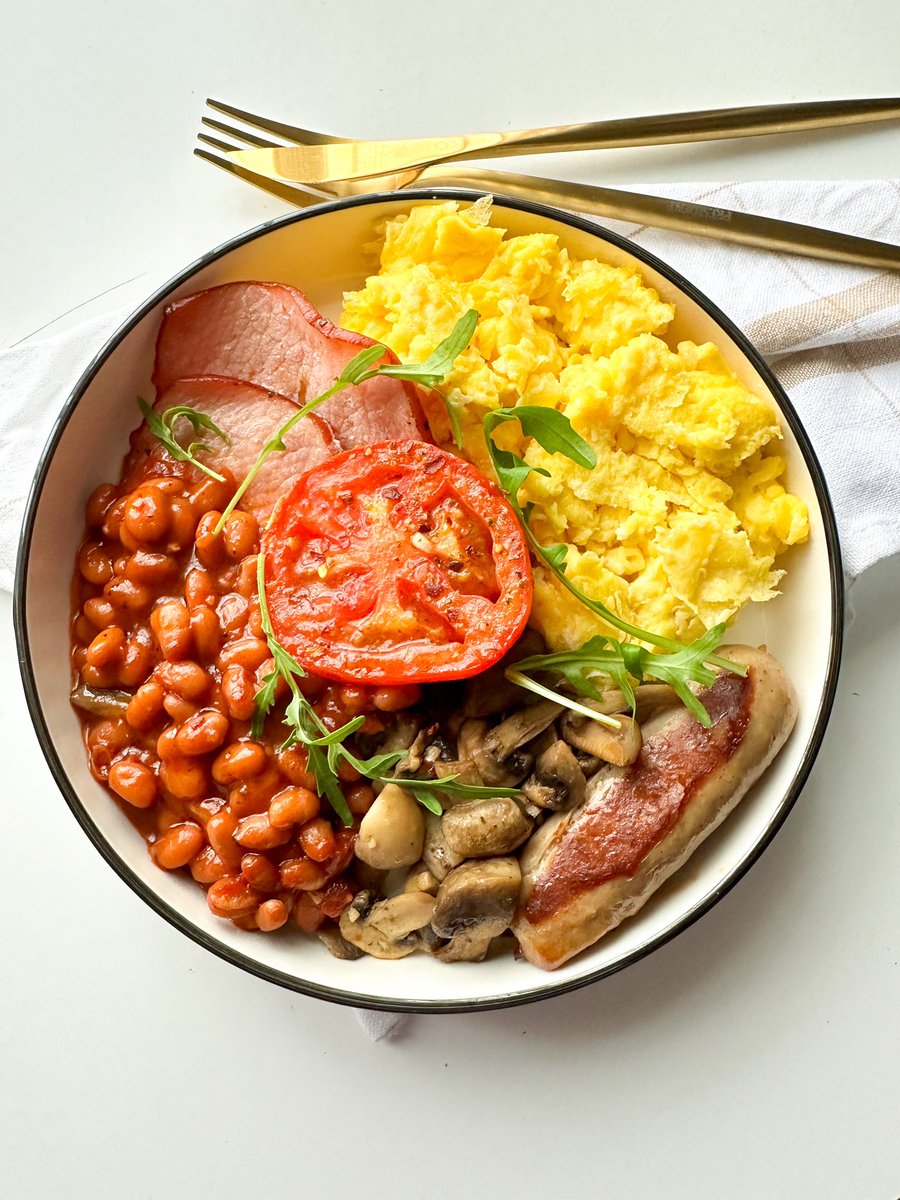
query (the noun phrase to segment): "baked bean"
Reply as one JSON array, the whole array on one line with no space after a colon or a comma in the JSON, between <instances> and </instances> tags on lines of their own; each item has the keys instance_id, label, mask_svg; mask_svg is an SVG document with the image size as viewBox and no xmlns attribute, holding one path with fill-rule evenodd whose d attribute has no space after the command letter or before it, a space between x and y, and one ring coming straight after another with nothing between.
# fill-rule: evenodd
<instances>
[{"instance_id":1,"label":"baked bean","mask_svg":"<svg viewBox=\"0 0 900 1200\"><path fill-rule=\"evenodd\" d=\"M129 557L124 565L123 572L126 577L140 583L153 586L160 586L173 580L178 575L178 563L172 556L156 551L138 549Z\"/></svg>"},{"instance_id":2,"label":"baked bean","mask_svg":"<svg viewBox=\"0 0 900 1200\"><path fill-rule=\"evenodd\" d=\"M98 633L89 644L86 650L86 663L93 667L100 668L117 665L121 659L124 652L126 641L126 636L123 630L117 625L112 625Z\"/></svg>"},{"instance_id":3,"label":"baked bean","mask_svg":"<svg viewBox=\"0 0 900 1200\"><path fill-rule=\"evenodd\" d=\"M211 884L229 873L229 868L213 850L210 846L205 846L191 862L190 869L192 876L199 884Z\"/></svg>"},{"instance_id":4,"label":"baked bean","mask_svg":"<svg viewBox=\"0 0 900 1200\"><path fill-rule=\"evenodd\" d=\"M247 631L254 636L259 637L264 637L261 609L257 600L253 599L250 603L247 621Z\"/></svg>"},{"instance_id":5,"label":"baked bean","mask_svg":"<svg viewBox=\"0 0 900 1200\"><path fill-rule=\"evenodd\" d=\"M221 686L223 699L230 715L234 720L249 721L254 713L254 699L256 690L253 678L247 668L234 664L227 667L222 674Z\"/></svg>"},{"instance_id":6,"label":"baked bean","mask_svg":"<svg viewBox=\"0 0 900 1200\"><path fill-rule=\"evenodd\" d=\"M211 662L215 660L221 647L222 639L221 631L215 611L211 608L206 606L200 606L190 611L190 628L196 654L199 659L204 662Z\"/></svg>"},{"instance_id":7,"label":"baked bean","mask_svg":"<svg viewBox=\"0 0 900 1200\"><path fill-rule=\"evenodd\" d=\"M217 617L222 628L225 633L234 633L244 628L249 610L249 602L246 598L233 593L228 593L221 598L216 607Z\"/></svg>"},{"instance_id":8,"label":"baked bean","mask_svg":"<svg viewBox=\"0 0 900 1200\"><path fill-rule=\"evenodd\" d=\"M145 485L135 491L128 500L123 513L122 524L137 542L152 543L161 541L169 532L172 519L171 502L162 490L152 485Z\"/></svg>"},{"instance_id":9,"label":"baked bean","mask_svg":"<svg viewBox=\"0 0 900 1200\"><path fill-rule=\"evenodd\" d=\"M195 799L205 795L208 790L208 774L203 765L194 759L183 757L169 757L160 764L159 778L162 785L174 798L182 800Z\"/></svg>"},{"instance_id":10,"label":"baked bean","mask_svg":"<svg viewBox=\"0 0 900 1200\"><path fill-rule=\"evenodd\" d=\"M253 554L240 562L235 590L241 595L249 599L256 594L258 566L257 556Z\"/></svg>"},{"instance_id":11,"label":"baked bean","mask_svg":"<svg viewBox=\"0 0 900 1200\"><path fill-rule=\"evenodd\" d=\"M85 684L94 689L107 689L113 687L116 682L117 674L116 664L108 664L102 667L98 667L86 662L81 667L82 678Z\"/></svg>"},{"instance_id":12,"label":"baked bean","mask_svg":"<svg viewBox=\"0 0 900 1200\"><path fill-rule=\"evenodd\" d=\"M194 513L198 518L208 512L215 510L220 514L230 501L235 491L235 484L227 479L223 481L207 478L191 492L189 497Z\"/></svg>"},{"instance_id":13,"label":"baked bean","mask_svg":"<svg viewBox=\"0 0 900 1200\"><path fill-rule=\"evenodd\" d=\"M83 646L91 641L95 635L96 629L86 618L83 613L79 613L75 619L73 625L73 634L77 642L81 643Z\"/></svg>"},{"instance_id":14,"label":"baked bean","mask_svg":"<svg viewBox=\"0 0 900 1200\"><path fill-rule=\"evenodd\" d=\"M133 758L121 758L113 762L109 770L108 781L110 787L118 796L136 808L145 809L153 805L159 795L156 776L150 767Z\"/></svg>"},{"instance_id":15,"label":"baked bean","mask_svg":"<svg viewBox=\"0 0 900 1200\"><path fill-rule=\"evenodd\" d=\"M177 725L171 725L164 730L159 736L156 743L156 753L158 758L163 761L180 756L179 752L175 743L175 738L179 729Z\"/></svg>"},{"instance_id":16,"label":"baked bean","mask_svg":"<svg viewBox=\"0 0 900 1200\"><path fill-rule=\"evenodd\" d=\"M320 928L326 917L314 900L308 893L301 893L295 900L292 913L293 920L300 930L310 934Z\"/></svg>"},{"instance_id":17,"label":"baked bean","mask_svg":"<svg viewBox=\"0 0 900 1200\"><path fill-rule=\"evenodd\" d=\"M254 853L244 854L241 860L241 875L256 889L263 892L276 892L280 886L280 874L276 865L262 853Z\"/></svg>"},{"instance_id":18,"label":"baked bean","mask_svg":"<svg viewBox=\"0 0 900 1200\"><path fill-rule=\"evenodd\" d=\"M372 787L366 784L359 783L348 787L345 792L345 798L351 813L355 816L363 816L371 807L375 799L375 793Z\"/></svg>"},{"instance_id":19,"label":"baked bean","mask_svg":"<svg viewBox=\"0 0 900 1200\"><path fill-rule=\"evenodd\" d=\"M270 899L263 902L257 910L256 916L259 929L265 932L273 931L283 926L288 918L287 907L281 899Z\"/></svg>"},{"instance_id":20,"label":"baked bean","mask_svg":"<svg viewBox=\"0 0 900 1200\"><path fill-rule=\"evenodd\" d=\"M290 829L295 825L303 825L317 817L320 809L319 797L306 787L292 786L282 790L273 797L270 803L268 813L270 823L277 829Z\"/></svg>"},{"instance_id":21,"label":"baked bean","mask_svg":"<svg viewBox=\"0 0 900 1200\"><path fill-rule=\"evenodd\" d=\"M305 854L316 863L322 863L329 859L335 850L335 839L333 830L328 821L323 818L317 818L308 822L300 829L299 840Z\"/></svg>"},{"instance_id":22,"label":"baked bean","mask_svg":"<svg viewBox=\"0 0 900 1200\"><path fill-rule=\"evenodd\" d=\"M172 692L165 694L163 705L165 712L176 725L181 726L192 718L198 710L196 705L186 700L176 693Z\"/></svg>"},{"instance_id":23,"label":"baked bean","mask_svg":"<svg viewBox=\"0 0 900 1200\"><path fill-rule=\"evenodd\" d=\"M206 842L201 827L191 821L173 826L150 847L151 856L156 864L166 870L174 870L186 866L201 850Z\"/></svg>"},{"instance_id":24,"label":"baked bean","mask_svg":"<svg viewBox=\"0 0 900 1200\"><path fill-rule=\"evenodd\" d=\"M137 637L130 637L126 643L125 650L118 672L118 681L124 688L131 688L138 687L148 676L153 667L154 657L153 651L149 643L141 640Z\"/></svg>"},{"instance_id":25,"label":"baked bean","mask_svg":"<svg viewBox=\"0 0 900 1200\"><path fill-rule=\"evenodd\" d=\"M109 580L113 573L113 566L110 556L99 542L86 542L81 547L78 557L78 568L81 575L87 582L100 587Z\"/></svg>"},{"instance_id":26,"label":"baked bean","mask_svg":"<svg viewBox=\"0 0 900 1200\"><path fill-rule=\"evenodd\" d=\"M157 604L150 615L150 625L164 657L172 662L181 661L189 656L192 646L190 614L185 604L179 600L172 600Z\"/></svg>"},{"instance_id":27,"label":"baked bean","mask_svg":"<svg viewBox=\"0 0 900 1200\"><path fill-rule=\"evenodd\" d=\"M222 533L216 533L215 528L221 517L221 511L211 510L202 515L197 525L195 536L195 549L198 560L204 567L213 568L221 564L227 554Z\"/></svg>"},{"instance_id":28,"label":"baked bean","mask_svg":"<svg viewBox=\"0 0 900 1200\"><path fill-rule=\"evenodd\" d=\"M153 596L149 588L144 584L139 583L120 575L113 575L104 587L104 595L117 611L130 615L144 614L153 602Z\"/></svg>"},{"instance_id":29,"label":"baked bean","mask_svg":"<svg viewBox=\"0 0 900 1200\"><path fill-rule=\"evenodd\" d=\"M86 601L83 607L83 613L87 620L97 629L104 629L116 623L116 612L108 599L101 597L94 597Z\"/></svg>"},{"instance_id":30,"label":"baked bean","mask_svg":"<svg viewBox=\"0 0 900 1200\"><path fill-rule=\"evenodd\" d=\"M186 756L203 755L217 749L224 741L229 729L229 719L222 713L214 709L206 708L196 713L185 722L176 733L174 741L179 751Z\"/></svg>"},{"instance_id":31,"label":"baked bean","mask_svg":"<svg viewBox=\"0 0 900 1200\"><path fill-rule=\"evenodd\" d=\"M269 823L267 812L251 814L239 821L234 836L235 840L247 849L258 851L273 849L288 842L291 835L290 830L277 829Z\"/></svg>"},{"instance_id":32,"label":"baked bean","mask_svg":"<svg viewBox=\"0 0 900 1200\"><path fill-rule=\"evenodd\" d=\"M347 884L341 881L335 881L327 885L319 899L319 908L322 914L336 920L349 906L353 899L354 892Z\"/></svg>"},{"instance_id":33,"label":"baked bean","mask_svg":"<svg viewBox=\"0 0 900 1200\"><path fill-rule=\"evenodd\" d=\"M125 713L126 720L131 727L139 731L146 731L161 717L165 695L164 690L157 680L151 679L139 687L130 701Z\"/></svg>"},{"instance_id":34,"label":"baked bean","mask_svg":"<svg viewBox=\"0 0 900 1200\"><path fill-rule=\"evenodd\" d=\"M105 779L112 763L130 743L130 736L127 725L123 720L111 719L100 721L90 729L87 738L87 744L93 771L99 777Z\"/></svg>"},{"instance_id":35,"label":"baked bean","mask_svg":"<svg viewBox=\"0 0 900 1200\"><path fill-rule=\"evenodd\" d=\"M259 550L258 535L258 525L255 517L250 513L235 509L227 518L222 533L222 538L225 552L231 561L239 561L251 554L255 555Z\"/></svg>"},{"instance_id":36,"label":"baked bean","mask_svg":"<svg viewBox=\"0 0 900 1200\"><path fill-rule=\"evenodd\" d=\"M211 818L221 811L225 803L220 797L208 797L202 800L195 800L187 801L183 806L186 812L202 826L205 830Z\"/></svg>"},{"instance_id":37,"label":"baked bean","mask_svg":"<svg viewBox=\"0 0 900 1200\"><path fill-rule=\"evenodd\" d=\"M345 871L353 860L357 835L357 830L350 828L340 828L335 833L335 849L331 857L322 864L329 878L332 879Z\"/></svg>"},{"instance_id":38,"label":"baked bean","mask_svg":"<svg viewBox=\"0 0 900 1200\"><path fill-rule=\"evenodd\" d=\"M307 858L290 858L281 862L280 869L282 885L289 890L313 891L320 888L327 882L327 875L323 867Z\"/></svg>"},{"instance_id":39,"label":"baked bean","mask_svg":"<svg viewBox=\"0 0 900 1200\"><path fill-rule=\"evenodd\" d=\"M126 494L118 499L108 507L104 515L102 526L102 532L106 538L114 540L118 538L123 522L123 518L130 498Z\"/></svg>"},{"instance_id":40,"label":"baked bean","mask_svg":"<svg viewBox=\"0 0 900 1200\"><path fill-rule=\"evenodd\" d=\"M305 749L297 746L279 750L276 755L278 766L283 775L292 783L306 789L311 790L315 788L315 777L308 767L308 756Z\"/></svg>"},{"instance_id":41,"label":"baked bean","mask_svg":"<svg viewBox=\"0 0 900 1200\"><path fill-rule=\"evenodd\" d=\"M176 497L171 501L170 508L171 512L168 536L168 549L183 549L192 543L195 535L196 519L193 509L189 500L183 497Z\"/></svg>"},{"instance_id":42,"label":"baked bean","mask_svg":"<svg viewBox=\"0 0 900 1200\"><path fill-rule=\"evenodd\" d=\"M355 685L342 685L338 690L339 702L343 711L348 718L355 717L364 711L369 705L372 693L370 689Z\"/></svg>"},{"instance_id":43,"label":"baked bean","mask_svg":"<svg viewBox=\"0 0 900 1200\"><path fill-rule=\"evenodd\" d=\"M214 761L212 771L214 780L221 785L227 787L235 783L248 779L262 771L266 767L267 759L265 751L259 743L248 741L239 741L232 744L220 753Z\"/></svg>"},{"instance_id":44,"label":"baked bean","mask_svg":"<svg viewBox=\"0 0 900 1200\"><path fill-rule=\"evenodd\" d=\"M226 875L216 881L211 885L207 894L208 904L214 915L234 920L253 915L264 897L254 889L239 875Z\"/></svg>"},{"instance_id":45,"label":"baked bean","mask_svg":"<svg viewBox=\"0 0 900 1200\"><path fill-rule=\"evenodd\" d=\"M102 525L109 509L117 499L118 489L112 484L100 484L89 496L86 506L86 522L89 527L96 528Z\"/></svg>"},{"instance_id":46,"label":"baked bean","mask_svg":"<svg viewBox=\"0 0 900 1200\"><path fill-rule=\"evenodd\" d=\"M203 568L198 567L190 569L185 578L184 592L188 607L193 608L201 605L215 607L217 599L216 590L212 575Z\"/></svg>"},{"instance_id":47,"label":"baked bean","mask_svg":"<svg viewBox=\"0 0 900 1200\"><path fill-rule=\"evenodd\" d=\"M384 712L394 712L410 707L418 702L421 697L421 687L417 684L388 686L375 689L372 699L375 708Z\"/></svg>"},{"instance_id":48,"label":"baked bean","mask_svg":"<svg viewBox=\"0 0 900 1200\"><path fill-rule=\"evenodd\" d=\"M237 820L227 808L223 808L207 821L206 832L209 843L216 853L230 868L239 864L244 853L242 849L234 839L234 834L237 827Z\"/></svg>"},{"instance_id":49,"label":"baked bean","mask_svg":"<svg viewBox=\"0 0 900 1200\"><path fill-rule=\"evenodd\" d=\"M160 663L155 669L155 675L166 689L175 692L183 698L192 701L202 701L210 691L212 680L207 671L198 663L189 660L185 661Z\"/></svg>"},{"instance_id":50,"label":"baked bean","mask_svg":"<svg viewBox=\"0 0 900 1200\"><path fill-rule=\"evenodd\" d=\"M272 798L282 788L284 780L274 762L268 762L264 770L232 788L229 792L229 806L238 818L267 811Z\"/></svg>"},{"instance_id":51,"label":"baked bean","mask_svg":"<svg viewBox=\"0 0 900 1200\"><path fill-rule=\"evenodd\" d=\"M217 664L222 671L234 664L240 665L252 671L256 670L263 662L270 658L270 654L267 642L260 638L254 637L245 637L232 642L225 646L219 656Z\"/></svg>"},{"instance_id":52,"label":"baked bean","mask_svg":"<svg viewBox=\"0 0 900 1200\"><path fill-rule=\"evenodd\" d=\"M346 761L342 761L338 768L337 774L340 781L344 783L355 783L361 779L360 773Z\"/></svg>"}]
</instances>

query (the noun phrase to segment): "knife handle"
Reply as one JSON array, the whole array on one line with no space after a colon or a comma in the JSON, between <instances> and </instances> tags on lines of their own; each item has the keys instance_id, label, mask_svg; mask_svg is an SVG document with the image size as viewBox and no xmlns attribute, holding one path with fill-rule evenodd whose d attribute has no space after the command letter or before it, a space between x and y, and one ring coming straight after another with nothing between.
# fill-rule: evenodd
<instances>
[{"instance_id":1,"label":"knife handle","mask_svg":"<svg viewBox=\"0 0 900 1200\"><path fill-rule=\"evenodd\" d=\"M480 192L493 191L510 196L568 208L606 218L653 226L771 251L798 254L826 260L892 270L900 270L900 246L798 223L712 206L585 184L472 168L452 171L446 166L425 169L413 185L468 187Z\"/></svg>"}]
</instances>

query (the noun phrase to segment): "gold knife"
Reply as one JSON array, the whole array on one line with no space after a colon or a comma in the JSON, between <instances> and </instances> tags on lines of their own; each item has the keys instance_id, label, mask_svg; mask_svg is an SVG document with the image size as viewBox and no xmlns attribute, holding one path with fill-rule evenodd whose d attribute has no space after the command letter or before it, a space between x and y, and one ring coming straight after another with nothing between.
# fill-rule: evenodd
<instances>
[{"instance_id":1,"label":"gold knife","mask_svg":"<svg viewBox=\"0 0 900 1200\"><path fill-rule=\"evenodd\" d=\"M900 98L883 98L867 100L857 99L716 109L515 131L389 141L348 141L231 151L229 156L235 163L267 175L310 184L359 179L441 162L541 153L668 144L792 132L900 118Z\"/></svg>"}]
</instances>

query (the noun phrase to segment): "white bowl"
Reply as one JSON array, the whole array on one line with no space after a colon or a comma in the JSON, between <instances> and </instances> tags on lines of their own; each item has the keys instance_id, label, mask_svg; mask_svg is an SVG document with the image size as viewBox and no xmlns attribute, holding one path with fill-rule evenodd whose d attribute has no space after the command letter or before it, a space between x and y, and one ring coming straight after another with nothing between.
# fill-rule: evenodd
<instances>
[{"instance_id":1,"label":"white bowl","mask_svg":"<svg viewBox=\"0 0 900 1200\"><path fill-rule=\"evenodd\" d=\"M156 335L164 306L175 298L227 281L260 278L298 286L327 316L338 318L343 290L357 288L376 265L370 251L380 220L436 197L472 201L474 194L440 189L322 204L261 226L206 254L145 302L100 351L69 398L43 453L28 503L16 579L15 622L26 695L41 745L58 785L83 829L107 861L151 907L201 945L238 966L281 985L340 1003L397 1010L455 1011L516 1005L575 988L640 959L701 916L747 871L777 831L802 788L820 744L831 707L839 669L843 606L841 561L836 526L820 468L794 409L763 361L728 319L676 272L647 253L581 219L545 207L496 197L493 220L514 234L549 230L576 255L638 266L646 281L677 308L669 339L713 340L744 384L771 397L782 413L790 488L809 504L811 523L810 543L789 552L784 594L768 604L751 606L734 626L733 640L767 644L793 678L801 701L798 724L783 753L729 819L633 919L552 974L507 956L477 964L442 965L423 955L387 962L368 957L352 962L337 961L315 940L295 932L269 937L241 931L210 914L203 892L190 878L156 869L137 830L88 770L79 722L69 703L70 588L75 552L83 533L84 501L98 482L117 478L136 415L135 395L148 396Z\"/></svg>"}]
</instances>

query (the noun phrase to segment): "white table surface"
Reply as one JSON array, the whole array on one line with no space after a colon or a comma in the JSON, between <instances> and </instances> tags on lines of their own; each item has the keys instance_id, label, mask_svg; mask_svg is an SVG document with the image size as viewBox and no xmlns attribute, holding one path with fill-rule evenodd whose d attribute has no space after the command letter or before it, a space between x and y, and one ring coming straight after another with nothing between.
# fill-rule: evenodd
<instances>
[{"instance_id":1,"label":"white table surface","mask_svg":"<svg viewBox=\"0 0 900 1200\"><path fill-rule=\"evenodd\" d=\"M99 859L66 809L39 754L19 685L8 597L0 597L0 718L5 750L0 995L0 1195L7 1197L363 1197L744 1198L896 1197L900 1188L900 1012L898 714L900 710L899 561L878 566L856 585L839 698L818 764L789 821L760 862L714 911L650 958L595 986L536 1006L471 1016L415 1018L393 1041L370 1044L348 1011L277 989L216 960L156 918ZM155 4L16 1L6 12L0 52L6 167L0 207L0 345L8 345L123 282L136 302L163 270L285 207L193 160L189 151L206 94L316 128L367 137L539 124L708 106L900 92L900 18L895 0L672 2L395 2L155 0ZM873 177L900 173L900 126L792 138L608 154L540 167L597 182L692 179Z\"/></svg>"}]
</instances>

